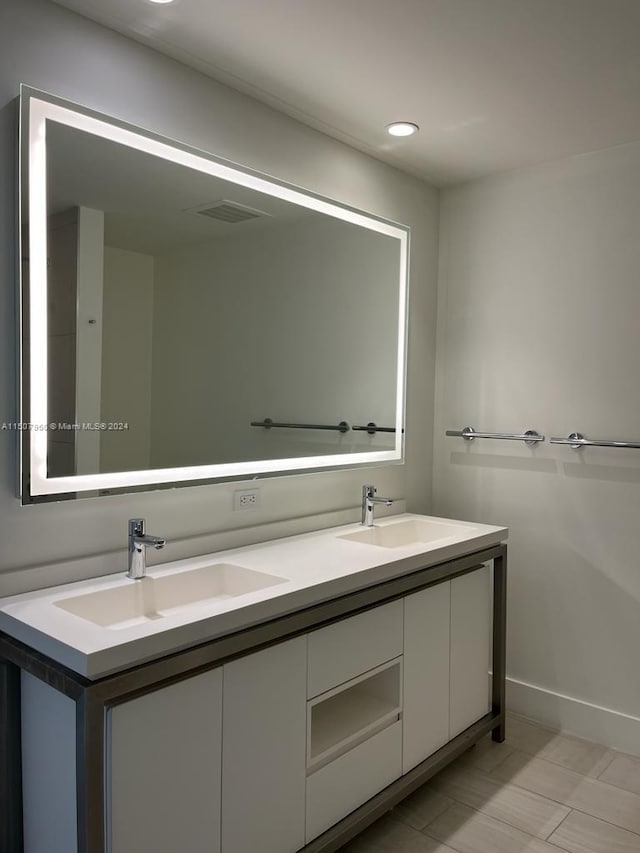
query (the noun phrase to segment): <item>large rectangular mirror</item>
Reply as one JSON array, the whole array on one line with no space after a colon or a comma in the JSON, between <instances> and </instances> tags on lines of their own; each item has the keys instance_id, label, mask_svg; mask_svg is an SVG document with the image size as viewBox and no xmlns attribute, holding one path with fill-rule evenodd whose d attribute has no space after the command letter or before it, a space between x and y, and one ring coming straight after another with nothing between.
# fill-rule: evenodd
<instances>
[{"instance_id":1,"label":"large rectangular mirror","mask_svg":"<svg viewBox=\"0 0 640 853\"><path fill-rule=\"evenodd\" d=\"M22 421L31 427L23 430L23 501L103 493L109 491L398 461L402 459L408 250L408 229L60 100L26 88L21 92Z\"/></svg>"}]
</instances>

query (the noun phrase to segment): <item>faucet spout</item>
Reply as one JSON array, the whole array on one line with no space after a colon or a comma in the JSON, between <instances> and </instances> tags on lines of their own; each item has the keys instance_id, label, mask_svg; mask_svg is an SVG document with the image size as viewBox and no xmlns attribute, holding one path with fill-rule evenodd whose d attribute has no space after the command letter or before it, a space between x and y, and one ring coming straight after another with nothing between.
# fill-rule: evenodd
<instances>
[{"instance_id":1,"label":"faucet spout","mask_svg":"<svg viewBox=\"0 0 640 853\"><path fill-rule=\"evenodd\" d=\"M135 542L140 545L151 546L158 550L162 549L166 543L166 539L159 537L146 534L140 536L135 536Z\"/></svg>"},{"instance_id":2,"label":"faucet spout","mask_svg":"<svg viewBox=\"0 0 640 853\"><path fill-rule=\"evenodd\" d=\"M364 485L362 489L362 524L368 527L373 526L374 520L374 508L376 503L380 503L389 506L393 504L393 499L387 498L381 498L375 497L377 491L374 485Z\"/></svg>"},{"instance_id":3,"label":"faucet spout","mask_svg":"<svg viewBox=\"0 0 640 853\"><path fill-rule=\"evenodd\" d=\"M128 525L128 568L127 577L137 580L143 578L146 573L146 547L151 546L158 550L162 549L167 541L163 538L145 533L145 519L137 519L130 519Z\"/></svg>"}]
</instances>

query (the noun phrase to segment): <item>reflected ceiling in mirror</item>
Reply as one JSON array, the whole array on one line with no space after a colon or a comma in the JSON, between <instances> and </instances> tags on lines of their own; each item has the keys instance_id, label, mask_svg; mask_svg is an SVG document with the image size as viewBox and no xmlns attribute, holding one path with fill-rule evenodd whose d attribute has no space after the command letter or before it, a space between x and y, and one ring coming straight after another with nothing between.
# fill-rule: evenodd
<instances>
[{"instance_id":1,"label":"reflected ceiling in mirror","mask_svg":"<svg viewBox=\"0 0 640 853\"><path fill-rule=\"evenodd\" d=\"M101 493L117 490L401 461L403 445L408 229L338 204L198 151L27 89L21 95L23 331L23 420L33 426L23 433L23 500Z\"/></svg>"}]
</instances>

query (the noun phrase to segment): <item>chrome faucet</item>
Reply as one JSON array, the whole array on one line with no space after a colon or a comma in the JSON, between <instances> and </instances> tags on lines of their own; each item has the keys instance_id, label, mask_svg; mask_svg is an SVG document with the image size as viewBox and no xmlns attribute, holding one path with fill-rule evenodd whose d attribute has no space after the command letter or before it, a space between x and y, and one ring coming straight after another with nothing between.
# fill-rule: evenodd
<instances>
[{"instance_id":1,"label":"chrome faucet","mask_svg":"<svg viewBox=\"0 0 640 853\"><path fill-rule=\"evenodd\" d=\"M368 527L373 526L374 520L374 507L376 503L381 503L389 506L393 504L393 500L388 498L379 498L375 497L377 490L373 485L363 485L362 492L362 524Z\"/></svg>"},{"instance_id":2,"label":"chrome faucet","mask_svg":"<svg viewBox=\"0 0 640 853\"><path fill-rule=\"evenodd\" d=\"M146 546L152 546L158 550L162 549L167 541L163 538L145 534L145 519L135 518L137 519L129 519L128 526L128 568L127 577L133 579L140 579L144 577L146 572Z\"/></svg>"}]
</instances>

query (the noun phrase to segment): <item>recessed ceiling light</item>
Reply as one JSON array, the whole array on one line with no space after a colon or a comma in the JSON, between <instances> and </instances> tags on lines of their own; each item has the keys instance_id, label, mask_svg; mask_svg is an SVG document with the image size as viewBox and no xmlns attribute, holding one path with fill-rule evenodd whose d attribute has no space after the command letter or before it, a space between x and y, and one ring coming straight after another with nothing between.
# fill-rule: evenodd
<instances>
[{"instance_id":1,"label":"recessed ceiling light","mask_svg":"<svg viewBox=\"0 0 640 853\"><path fill-rule=\"evenodd\" d=\"M148 3L149 2L160 5L168 4L174 2L174 0L148 0Z\"/></svg>"},{"instance_id":2,"label":"recessed ceiling light","mask_svg":"<svg viewBox=\"0 0 640 853\"><path fill-rule=\"evenodd\" d=\"M388 133L391 135L400 137L405 136L409 136L419 131L419 126L412 122L393 122L386 127Z\"/></svg>"}]
</instances>

